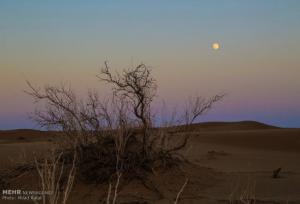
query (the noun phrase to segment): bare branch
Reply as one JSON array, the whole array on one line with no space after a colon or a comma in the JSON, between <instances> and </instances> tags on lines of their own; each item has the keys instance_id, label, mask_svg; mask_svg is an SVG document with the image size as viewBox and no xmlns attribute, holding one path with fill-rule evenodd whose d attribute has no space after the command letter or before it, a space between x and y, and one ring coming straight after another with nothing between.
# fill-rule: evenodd
<instances>
[{"instance_id":1,"label":"bare branch","mask_svg":"<svg viewBox=\"0 0 300 204\"><path fill-rule=\"evenodd\" d=\"M201 96L194 97L190 97L186 103L186 106L184 111L184 115L183 117L185 121L185 124L188 125L193 123L202 115L211 109L214 104L224 98L225 94L219 94L221 95L216 95L208 99L200 97Z\"/></svg>"},{"instance_id":2,"label":"bare branch","mask_svg":"<svg viewBox=\"0 0 300 204\"><path fill-rule=\"evenodd\" d=\"M143 130L143 141L144 151L147 152L148 141L147 131L151 123L151 104L156 94L156 83L155 79L151 75L151 69L144 64L140 64L134 68L125 70L124 69L121 75L118 71L115 75L112 74L107 62L105 62L100 74L97 76L100 80L112 85L115 95L130 101L131 111L140 122L141 126Z\"/></svg>"},{"instance_id":3,"label":"bare branch","mask_svg":"<svg viewBox=\"0 0 300 204\"><path fill-rule=\"evenodd\" d=\"M174 204L177 204L180 197L187 184L189 180L188 177L185 181L185 182L182 186L176 197Z\"/></svg>"}]
</instances>

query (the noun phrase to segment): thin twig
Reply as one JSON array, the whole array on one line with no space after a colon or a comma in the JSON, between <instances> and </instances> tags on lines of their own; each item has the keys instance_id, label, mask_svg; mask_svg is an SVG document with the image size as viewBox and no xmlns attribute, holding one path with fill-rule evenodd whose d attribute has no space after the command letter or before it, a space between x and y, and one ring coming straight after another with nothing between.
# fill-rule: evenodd
<instances>
[{"instance_id":1,"label":"thin twig","mask_svg":"<svg viewBox=\"0 0 300 204\"><path fill-rule=\"evenodd\" d=\"M180 190L177 194L174 204L177 204L180 197L187 184L189 180L188 177L185 181L185 182L182 186Z\"/></svg>"}]
</instances>

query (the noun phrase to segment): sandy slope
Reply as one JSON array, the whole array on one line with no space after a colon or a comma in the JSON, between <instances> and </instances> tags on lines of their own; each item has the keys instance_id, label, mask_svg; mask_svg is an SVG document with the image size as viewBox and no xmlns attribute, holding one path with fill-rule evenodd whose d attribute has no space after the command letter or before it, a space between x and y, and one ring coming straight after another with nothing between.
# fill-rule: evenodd
<instances>
[{"instance_id":1,"label":"sandy slope","mask_svg":"<svg viewBox=\"0 0 300 204\"><path fill-rule=\"evenodd\" d=\"M222 180L223 181L203 193L208 197L213 199L224 200L238 186L241 188L248 183L255 183L256 193L256 197L262 201L278 201L282 203L288 199L300 204L300 129L283 129L266 127L268 128L262 128L232 129L228 128L197 132L191 132L190 146L184 151L185 156L192 162L202 166L210 167L219 172L223 172ZM271 178L273 170L282 167L281 178L277 179Z\"/></svg>"},{"instance_id":2,"label":"sandy slope","mask_svg":"<svg viewBox=\"0 0 300 204\"><path fill-rule=\"evenodd\" d=\"M152 184L162 192L163 198L149 190L141 188L141 184L135 181L121 187L119 203L128 203L132 200L150 203L171 203L186 178L190 179L179 203L201 203L205 204L226 203L233 192L233 197L238 197L247 184L255 185L255 194L259 203L285 203L286 199L290 203L300 203L300 129L288 129L278 128L250 121L237 123L212 123L198 124L191 126L188 132L180 133L173 128L175 142L182 138L182 134L189 134L191 138L186 148L182 152L191 163L181 167L182 171L173 169L163 172L159 171L150 177ZM50 146L52 137L50 133L21 130L8 132L0 132L0 168L11 167L11 158L22 158L22 154L28 155L28 159L32 158L32 152L43 152ZM92 186L77 182L70 203L100 203L99 198L107 192L107 186ZM32 182L37 175L28 175L13 182L14 187L33 188ZM281 178L277 179L271 178L272 170L282 167ZM0 200L0 203L21 203L19 202L4 202Z\"/></svg>"}]
</instances>

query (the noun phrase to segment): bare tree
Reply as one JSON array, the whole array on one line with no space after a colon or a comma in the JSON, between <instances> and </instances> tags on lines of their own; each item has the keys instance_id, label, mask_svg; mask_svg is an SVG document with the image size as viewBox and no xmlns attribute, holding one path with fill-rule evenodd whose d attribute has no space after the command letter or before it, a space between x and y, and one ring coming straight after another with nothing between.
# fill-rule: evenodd
<instances>
[{"instance_id":1,"label":"bare tree","mask_svg":"<svg viewBox=\"0 0 300 204\"><path fill-rule=\"evenodd\" d=\"M37 109L33 115L33 119L39 123L43 127L53 127L62 130L71 140L75 145L87 145L92 138L100 139L111 132L106 130L111 130L119 128L120 112L117 108L126 104L127 114L133 116L142 130L143 153L147 156L148 149L151 148L154 140L150 140L151 135L150 130L152 123L151 103L156 95L156 82L151 73L151 69L144 64L140 64L136 67L113 74L106 61L100 75L96 76L101 80L111 85L114 94L113 98L101 101L95 92L89 92L86 101L78 100L71 88L64 85L58 86L45 86L43 89L34 87L28 80L27 83L30 89L26 92L34 98L36 102L45 102L45 108L41 110ZM220 95L216 95L208 99L200 97L191 97L186 103L181 121L186 127L194 122L203 114L212 108L213 105L224 97L224 93ZM187 137L182 144L177 147L172 148L167 151L175 151L185 146ZM180 121L179 119L173 119L173 121ZM173 116L178 116L178 114L173 114Z\"/></svg>"},{"instance_id":2,"label":"bare tree","mask_svg":"<svg viewBox=\"0 0 300 204\"><path fill-rule=\"evenodd\" d=\"M60 86L46 86L42 88L35 87L29 82L27 82L29 89L26 93L33 97L35 101L44 104L43 109L37 109L33 115L33 119L43 127L58 129L69 138L68 142L78 151L78 175L89 181L97 182L108 181L111 185L112 175L116 174L116 184L113 190L110 184L107 202L110 202L110 194L114 189L114 195L111 202L115 203L118 195L118 189L121 179L128 172L133 172L137 178L142 179L144 175L140 176L141 172L150 170L155 161L160 161L166 166L170 163L175 163L174 154L186 146L189 138L189 132L179 139L175 144L169 145L167 141L174 140L169 130L173 128L176 130L186 129L189 125L193 123L203 114L212 108L213 104L222 99L225 95L216 95L208 99L198 97L190 98L185 107L183 113L174 111L171 115L172 121L164 123L169 126L179 125L175 127L159 128L152 127L153 121L151 106L156 94L157 85L155 80L152 76L151 69L143 63L133 68L124 70L113 74L106 61L101 72L97 77L102 81L107 83L112 86L113 93L112 97L101 101L99 97L95 92L89 92L85 100L79 100L71 89L63 84ZM68 158L68 149L63 156ZM141 136L141 140L136 138ZM182 117L177 119L178 115Z\"/></svg>"},{"instance_id":3,"label":"bare tree","mask_svg":"<svg viewBox=\"0 0 300 204\"><path fill-rule=\"evenodd\" d=\"M96 76L101 80L113 86L114 95L121 96L125 99L130 101L132 111L136 118L140 121L143 133L143 139L142 137L143 147L143 152L147 155L148 141L148 130L151 125L151 104L156 94L156 88L157 88L155 79L152 77L150 68L144 64L140 64L134 68L125 70L121 74L117 72L117 73L113 75L106 61L101 71L100 75Z\"/></svg>"}]
</instances>

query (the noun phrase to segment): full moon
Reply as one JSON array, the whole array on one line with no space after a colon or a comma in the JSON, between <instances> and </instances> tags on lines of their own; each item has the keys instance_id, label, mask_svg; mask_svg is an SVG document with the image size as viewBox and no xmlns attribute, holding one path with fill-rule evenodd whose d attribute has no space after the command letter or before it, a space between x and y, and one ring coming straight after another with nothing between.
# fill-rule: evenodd
<instances>
[{"instance_id":1,"label":"full moon","mask_svg":"<svg viewBox=\"0 0 300 204\"><path fill-rule=\"evenodd\" d=\"M218 43L214 43L213 42L212 47L214 50L219 50L220 48L220 44Z\"/></svg>"}]
</instances>

